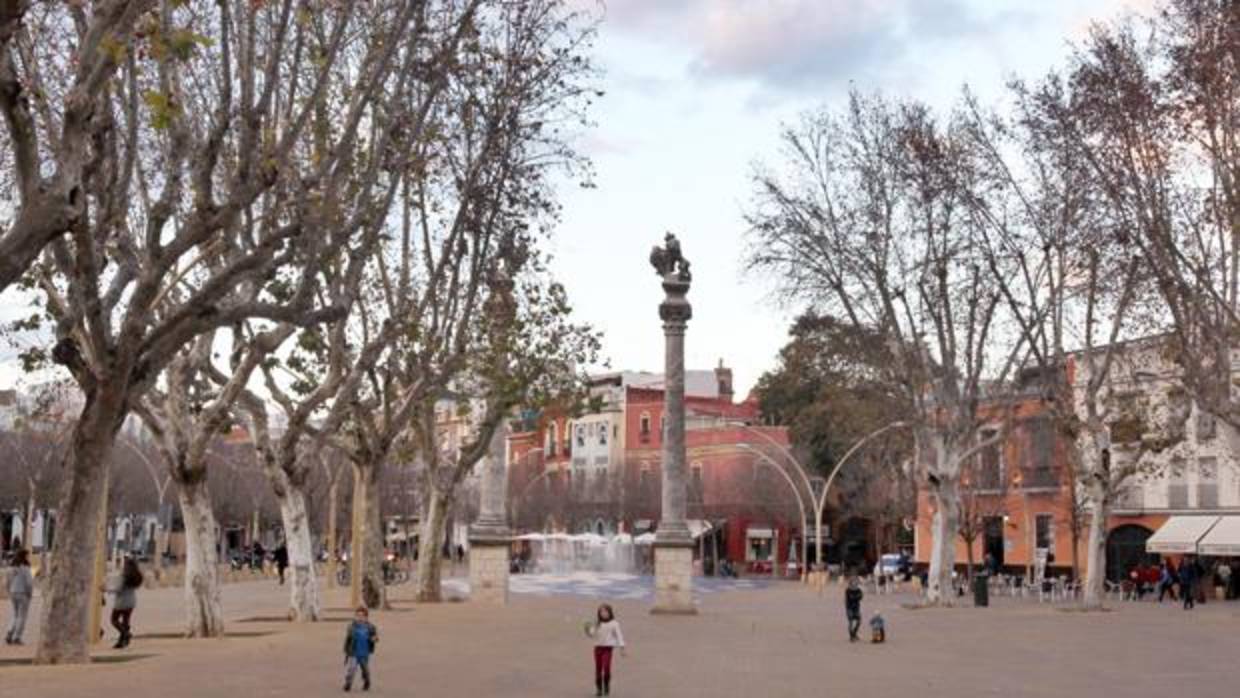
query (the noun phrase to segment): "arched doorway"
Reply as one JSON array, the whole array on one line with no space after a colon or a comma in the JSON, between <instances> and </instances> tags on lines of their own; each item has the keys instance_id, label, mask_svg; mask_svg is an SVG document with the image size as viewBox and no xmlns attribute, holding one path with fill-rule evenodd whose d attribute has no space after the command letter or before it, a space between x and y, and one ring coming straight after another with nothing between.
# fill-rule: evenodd
<instances>
[{"instance_id":1,"label":"arched doorway","mask_svg":"<svg viewBox=\"0 0 1240 698\"><path fill-rule=\"evenodd\" d=\"M1126 579L1128 571L1137 565L1156 564L1159 559L1159 555L1146 552L1146 542L1153 532L1144 526L1133 524L1126 524L1112 530L1107 539L1107 579L1114 582Z\"/></svg>"}]
</instances>

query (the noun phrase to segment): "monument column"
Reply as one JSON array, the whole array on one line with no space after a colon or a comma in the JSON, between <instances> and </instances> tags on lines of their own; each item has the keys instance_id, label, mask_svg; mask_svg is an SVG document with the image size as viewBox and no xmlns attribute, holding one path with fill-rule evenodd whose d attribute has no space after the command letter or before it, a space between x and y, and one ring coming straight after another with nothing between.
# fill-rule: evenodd
<instances>
[{"instance_id":1,"label":"monument column","mask_svg":"<svg viewBox=\"0 0 1240 698\"><path fill-rule=\"evenodd\" d=\"M652 250L651 262L662 279L665 298L659 307L665 338L665 372L664 381L666 430L662 437L662 490L661 513L655 540L655 602L652 613L696 614L692 596L693 542L686 521L686 475L684 383L684 335L692 312L687 297L691 279L688 262L681 253L678 240L670 233L665 236L665 245Z\"/></svg>"},{"instance_id":2,"label":"monument column","mask_svg":"<svg viewBox=\"0 0 1240 698\"><path fill-rule=\"evenodd\" d=\"M511 535L507 522L506 506L507 474L506 462L508 429L506 423L501 423L493 434L482 472L479 517L470 528L469 536L470 546L469 556L470 598L474 601L502 605L508 602L509 555Z\"/></svg>"}]
</instances>

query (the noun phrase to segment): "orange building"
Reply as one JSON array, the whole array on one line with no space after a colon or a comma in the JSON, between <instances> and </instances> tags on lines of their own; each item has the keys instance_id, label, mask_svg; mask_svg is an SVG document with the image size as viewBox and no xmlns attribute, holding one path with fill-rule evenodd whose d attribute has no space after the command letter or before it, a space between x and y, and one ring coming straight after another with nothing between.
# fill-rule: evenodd
<instances>
[{"instance_id":1,"label":"orange building","mask_svg":"<svg viewBox=\"0 0 1240 698\"><path fill-rule=\"evenodd\" d=\"M982 429L978 441L990 439L1006 426L1006 437L984 449L962 470L961 487L960 535L956 539L956 563L962 567L971 560L978 565L989 556L998 567L1011 570L1032 568L1043 555L1048 569L1057 575L1073 568L1073 530L1083 537L1086 528L1079 506L1075 505L1072 474L1067 465L1067 445L1057 432L1054 418L1050 415L1036 383L1015 393L991 398L979 408L979 421L993 425ZM915 534L915 561L929 563L933 506L928 490L919 488Z\"/></svg>"}]
</instances>

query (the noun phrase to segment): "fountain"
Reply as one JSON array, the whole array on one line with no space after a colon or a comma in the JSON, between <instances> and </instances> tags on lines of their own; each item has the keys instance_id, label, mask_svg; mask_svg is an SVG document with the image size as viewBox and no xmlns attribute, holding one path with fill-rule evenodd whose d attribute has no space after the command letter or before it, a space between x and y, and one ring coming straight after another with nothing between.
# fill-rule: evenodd
<instances>
[{"instance_id":1,"label":"fountain","mask_svg":"<svg viewBox=\"0 0 1240 698\"><path fill-rule=\"evenodd\" d=\"M624 533L608 536L591 533L575 534L556 533L550 534L533 533L520 536L516 540L525 541L531 546L531 572L565 575L584 571L617 574L638 574L639 546L649 546L649 540L635 540L631 535Z\"/></svg>"}]
</instances>

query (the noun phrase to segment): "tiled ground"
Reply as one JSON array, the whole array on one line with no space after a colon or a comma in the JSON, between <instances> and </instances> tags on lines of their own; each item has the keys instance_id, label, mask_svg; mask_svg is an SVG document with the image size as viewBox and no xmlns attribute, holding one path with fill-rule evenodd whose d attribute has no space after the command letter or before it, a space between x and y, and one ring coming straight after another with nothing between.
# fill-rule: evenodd
<instances>
[{"instance_id":1,"label":"tiled ground","mask_svg":"<svg viewBox=\"0 0 1240 698\"><path fill-rule=\"evenodd\" d=\"M374 665L377 695L453 697L496 696L592 696L589 643L581 633L581 622L592 615L600 594L611 594L630 646L629 657L617 661L613 695L652 698L748 696L899 696L1048 696L1073 698L1114 695L1124 698L1238 695L1240 682L1234 661L1240 656L1240 603L1212 603L1188 613L1170 604L1119 603L1111 613L1082 614L1005 596L989 608L906 610L907 596L867 597L866 615L881 609L892 630L888 644L848 643L838 587L831 587L822 598L795 582L764 583L749 589L704 584L696 617L651 616L643 579L587 579L575 586L562 579L514 578L514 587L528 586L503 609L460 602L415 606L407 602L410 586L393 588L396 610L374 614L382 637ZM225 593L232 637L207 642L174 639L180 616L178 590L145 592L135 620L140 637L128 651L103 651L100 656L133 661L77 667L12 666L7 661L30 655L30 649L0 648L0 695L37 698L161 697L339 696L344 592L328 592L329 621L302 627L279 622L237 622L246 617L279 615L284 593L270 581L227 586Z\"/></svg>"}]
</instances>

